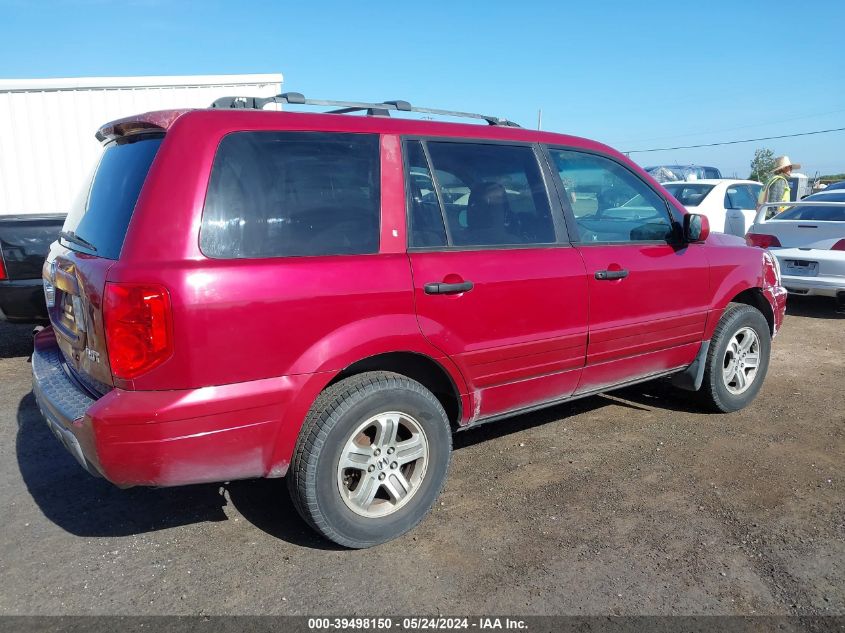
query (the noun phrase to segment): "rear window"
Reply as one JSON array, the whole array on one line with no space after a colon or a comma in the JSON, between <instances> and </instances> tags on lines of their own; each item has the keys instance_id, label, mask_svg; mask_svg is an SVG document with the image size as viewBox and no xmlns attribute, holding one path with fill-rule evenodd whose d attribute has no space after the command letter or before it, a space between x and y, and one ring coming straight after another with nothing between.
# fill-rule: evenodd
<instances>
[{"instance_id":1,"label":"rear window","mask_svg":"<svg viewBox=\"0 0 845 633\"><path fill-rule=\"evenodd\" d=\"M713 185L697 184L682 184L667 184L663 186L670 193L684 206L698 206L713 188Z\"/></svg>"},{"instance_id":2,"label":"rear window","mask_svg":"<svg viewBox=\"0 0 845 633\"><path fill-rule=\"evenodd\" d=\"M80 239L72 241L61 239L64 245L74 250L92 253L107 259L118 259L135 205L151 164L163 140L163 136L119 139L107 145L97 166L70 211L64 225L63 230L74 234Z\"/></svg>"},{"instance_id":3,"label":"rear window","mask_svg":"<svg viewBox=\"0 0 845 633\"><path fill-rule=\"evenodd\" d=\"M812 205L801 205L790 208L777 215L773 220L801 220L824 221L845 221L845 206L835 207ZM845 202L845 191L841 192L809 196L806 201L814 200L818 202Z\"/></svg>"},{"instance_id":4,"label":"rear window","mask_svg":"<svg viewBox=\"0 0 845 633\"><path fill-rule=\"evenodd\" d=\"M377 253L379 242L380 183L378 135L301 132L238 132L227 135L221 142L214 161L205 203L200 234L201 251L207 256L214 258L252 258Z\"/></svg>"}]
</instances>

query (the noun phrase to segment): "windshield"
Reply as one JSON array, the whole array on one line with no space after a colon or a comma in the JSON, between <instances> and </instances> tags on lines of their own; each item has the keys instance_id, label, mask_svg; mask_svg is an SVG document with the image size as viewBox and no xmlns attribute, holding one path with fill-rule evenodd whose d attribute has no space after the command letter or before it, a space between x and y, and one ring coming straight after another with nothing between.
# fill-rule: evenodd
<instances>
[{"instance_id":1,"label":"windshield","mask_svg":"<svg viewBox=\"0 0 845 633\"><path fill-rule=\"evenodd\" d=\"M664 185L667 191L671 194L684 206L698 206L712 189L714 185L681 183L669 184Z\"/></svg>"},{"instance_id":2,"label":"windshield","mask_svg":"<svg viewBox=\"0 0 845 633\"><path fill-rule=\"evenodd\" d=\"M107 145L97 166L92 175L85 183L64 224L62 242L68 248L94 254L107 259L118 259L134 208L151 164L162 141L162 136L145 136L120 139Z\"/></svg>"},{"instance_id":3,"label":"windshield","mask_svg":"<svg viewBox=\"0 0 845 633\"><path fill-rule=\"evenodd\" d=\"M692 165L667 165L663 166L657 166L647 167L646 170L656 181L660 183L690 181L698 179L702 179L706 176L703 168Z\"/></svg>"},{"instance_id":4,"label":"windshield","mask_svg":"<svg viewBox=\"0 0 845 633\"><path fill-rule=\"evenodd\" d=\"M837 207L832 207L812 205L800 205L788 209L774 217L773 220L802 220L825 221L845 221L845 206ZM845 202L845 190L827 194L815 194L806 198L805 201L828 202Z\"/></svg>"}]
</instances>

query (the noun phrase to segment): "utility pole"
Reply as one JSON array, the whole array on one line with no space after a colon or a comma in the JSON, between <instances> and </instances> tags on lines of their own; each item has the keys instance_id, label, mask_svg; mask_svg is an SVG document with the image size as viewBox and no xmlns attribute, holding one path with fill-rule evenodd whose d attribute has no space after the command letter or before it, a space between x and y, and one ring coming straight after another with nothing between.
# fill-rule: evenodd
<instances>
[{"instance_id":1,"label":"utility pole","mask_svg":"<svg viewBox=\"0 0 845 633\"><path fill-rule=\"evenodd\" d=\"M541 130L542 118L542 109L538 109L537 129L538 131Z\"/></svg>"}]
</instances>

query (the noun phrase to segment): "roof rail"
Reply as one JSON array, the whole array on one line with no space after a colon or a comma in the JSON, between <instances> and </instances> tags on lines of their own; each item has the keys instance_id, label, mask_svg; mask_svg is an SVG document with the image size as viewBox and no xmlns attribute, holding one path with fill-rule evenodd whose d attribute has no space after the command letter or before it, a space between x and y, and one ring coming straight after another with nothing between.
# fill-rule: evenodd
<instances>
[{"instance_id":1,"label":"roof rail","mask_svg":"<svg viewBox=\"0 0 845 633\"><path fill-rule=\"evenodd\" d=\"M296 105L307 105L332 107L327 113L342 114L365 111L368 115L383 116L390 116L390 111L407 112L414 112L444 116L479 119L485 121L490 125L514 127L520 127L519 125L506 119L493 116L480 114L412 106L409 102L400 100L385 101L380 103L354 102L314 99L307 99L300 93L288 92L272 97L246 97L240 96L219 98L212 103L211 108L250 109L263 109L267 104L274 103Z\"/></svg>"}]
</instances>

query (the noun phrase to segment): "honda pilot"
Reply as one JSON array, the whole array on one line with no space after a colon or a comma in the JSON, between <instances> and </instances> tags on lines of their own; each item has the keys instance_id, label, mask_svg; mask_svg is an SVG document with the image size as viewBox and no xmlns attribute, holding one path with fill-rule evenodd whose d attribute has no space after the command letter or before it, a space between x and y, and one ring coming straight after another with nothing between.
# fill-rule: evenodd
<instances>
[{"instance_id":1,"label":"honda pilot","mask_svg":"<svg viewBox=\"0 0 845 633\"><path fill-rule=\"evenodd\" d=\"M308 100L297 92L266 99L236 97L219 100L211 109L150 112L109 123L96 132L103 152L44 262L43 281L51 324L36 336L32 365L34 394L50 429L86 470L119 486L170 486L263 477L286 477L295 506L315 531L343 546L362 549L395 538L421 522L445 483L454 432L639 382L665 377L715 412L732 412L749 404L760 390L769 366L771 342L783 321L786 295L776 262L767 251L748 247L738 238L710 233L706 217L690 213L640 168L614 149L586 139L526 129L496 117L414 107L402 101L367 104ZM266 110L272 104L331 106L330 113ZM475 120L475 125L396 116L410 112Z\"/></svg>"}]
</instances>

